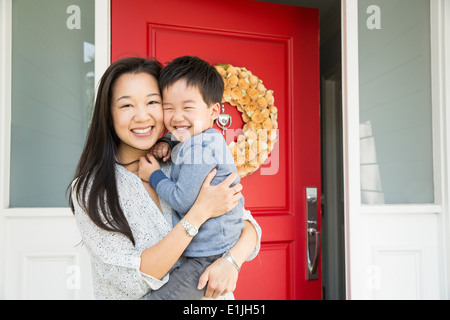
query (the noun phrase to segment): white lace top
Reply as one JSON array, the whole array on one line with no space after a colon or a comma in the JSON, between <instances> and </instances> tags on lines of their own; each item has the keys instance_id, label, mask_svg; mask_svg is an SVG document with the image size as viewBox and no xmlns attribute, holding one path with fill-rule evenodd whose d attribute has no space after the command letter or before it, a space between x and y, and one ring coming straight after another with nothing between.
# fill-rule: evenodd
<instances>
[{"instance_id":1,"label":"white lace top","mask_svg":"<svg viewBox=\"0 0 450 320\"><path fill-rule=\"evenodd\" d=\"M103 230L96 226L79 204L74 192L72 196L76 218L83 242L91 257L94 294L97 299L139 299L148 293L159 288L169 280L169 273L159 280L140 271L140 258L142 251L156 244L168 234L172 228L171 209L165 202L160 199L162 214L145 189L139 177L119 165L116 165L116 178L120 204L132 231L135 241L135 246L124 234ZM261 229L248 210L244 211L243 219L251 222L256 228L258 235L258 245L248 260L252 260L259 252L261 236ZM170 166L161 166L164 173L169 175ZM233 299L232 293L222 298Z\"/></svg>"}]
</instances>

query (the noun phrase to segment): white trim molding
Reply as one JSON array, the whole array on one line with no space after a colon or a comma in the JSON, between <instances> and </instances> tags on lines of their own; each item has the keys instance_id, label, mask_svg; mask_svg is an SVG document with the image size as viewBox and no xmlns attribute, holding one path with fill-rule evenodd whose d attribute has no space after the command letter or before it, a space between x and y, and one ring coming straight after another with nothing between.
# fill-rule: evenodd
<instances>
[{"instance_id":1,"label":"white trim molding","mask_svg":"<svg viewBox=\"0 0 450 320\"><path fill-rule=\"evenodd\" d=\"M342 0L342 66L343 130L343 136L344 189L345 226L346 232L345 240L346 254L346 287L347 299L352 299L352 284L359 282L352 269L350 256L357 256L357 246L355 246L355 240L360 238L358 225L360 224L358 220L359 216L358 212L360 205L360 191L359 187L360 183L359 159L360 155L359 138L359 75L358 28L358 8L356 0Z\"/></svg>"},{"instance_id":2,"label":"white trim molding","mask_svg":"<svg viewBox=\"0 0 450 320\"><path fill-rule=\"evenodd\" d=\"M0 183L3 183L0 194L0 209L8 208L9 198L9 187L3 187L7 184L9 186L10 137L11 121L11 73L12 51L12 4L11 0L0 0L0 64L2 71L0 74L0 123L1 127L0 136Z\"/></svg>"},{"instance_id":3,"label":"white trim molding","mask_svg":"<svg viewBox=\"0 0 450 320\"><path fill-rule=\"evenodd\" d=\"M8 207L9 197L9 184L10 138L11 116L11 70L12 48L12 4L11 0L0 0L0 68L3 72L0 72L0 159L0 225L0 261L2 261L5 254L5 235L4 210ZM3 263L0 263L0 284L4 282L5 273ZM0 285L0 301L5 295L3 286Z\"/></svg>"},{"instance_id":4,"label":"white trim molding","mask_svg":"<svg viewBox=\"0 0 450 320\"><path fill-rule=\"evenodd\" d=\"M450 0L431 0L432 57L433 116L434 137L435 177L435 189L440 192L436 197L436 203L442 206L442 214L439 220L440 228L439 239L442 245L440 252L442 259L442 283L441 294L443 298L450 299Z\"/></svg>"},{"instance_id":5,"label":"white trim molding","mask_svg":"<svg viewBox=\"0 0 450 320\"><path fill-rule=\"evenodd\" d=\"M111 61L111 0L95 0L95 81L96 85L98 85L103 74L105 72Z\"/></svg>"}]
</instances>

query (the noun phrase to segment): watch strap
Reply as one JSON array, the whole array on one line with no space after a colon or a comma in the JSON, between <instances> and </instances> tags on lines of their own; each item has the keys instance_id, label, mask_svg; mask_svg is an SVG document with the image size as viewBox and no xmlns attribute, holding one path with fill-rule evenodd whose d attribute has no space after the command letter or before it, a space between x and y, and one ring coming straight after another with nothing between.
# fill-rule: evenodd
<instances>
[{"instance_id":1,"label":"watch strap","mask_svg":"<svg viewBox=\"0 0 450 320\"><path fill-rule=\"evenodd\" d=\"M190 222L183 218L180 222L182 226L183 226L185 230L187 235L191 237L195 236L198 232L198 228L190 223ZM195 234L190 234L190 230L193 229L195 230Z\"/></svg>"}]
</instances>

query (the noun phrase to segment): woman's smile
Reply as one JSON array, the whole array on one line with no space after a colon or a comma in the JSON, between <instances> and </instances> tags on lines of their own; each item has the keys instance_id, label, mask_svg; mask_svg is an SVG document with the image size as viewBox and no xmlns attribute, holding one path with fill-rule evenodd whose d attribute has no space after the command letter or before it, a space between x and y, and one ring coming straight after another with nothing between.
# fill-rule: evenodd
<instances>
[{"instance_id":1,"label":"woman's smile","mask_svg":"<svg viewBox=\"0 0 450 320\"><path fill-rule=\"evenodd\" d=\"M136 128L130 130L135 134L135 135L139 137L150 136L152 134L153 126L148 126L150 127L140 128Z\"/></svg>"}]
</instances>

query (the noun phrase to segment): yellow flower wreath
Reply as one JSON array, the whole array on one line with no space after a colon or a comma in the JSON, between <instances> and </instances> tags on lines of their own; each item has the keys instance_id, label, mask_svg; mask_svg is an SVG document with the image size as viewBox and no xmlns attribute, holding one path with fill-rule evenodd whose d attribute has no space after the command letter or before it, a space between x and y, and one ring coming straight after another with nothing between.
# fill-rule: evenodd
<instances>
[{"instance_id":1,"label":"yellow flower wreath","mask_svg":"<svg viewBox=\"0 0 450 320\"><path fill-rule=\"evenodd\" d=\"M224 81L225 86L222 103L227 102L238 109L242 114L242 118L245 124L243 128L243 133L237 137L237 142L231 142L228 146L233 156L240 176L244 177L256 171L266 160L272 151L277 138L277 132L278 126L277 117L278 111L274 104L273 90L267 90L260 79L245 68L235 67L229 64L219 64L215 66L222 77Z\"/></svg>"}]
</instances>

